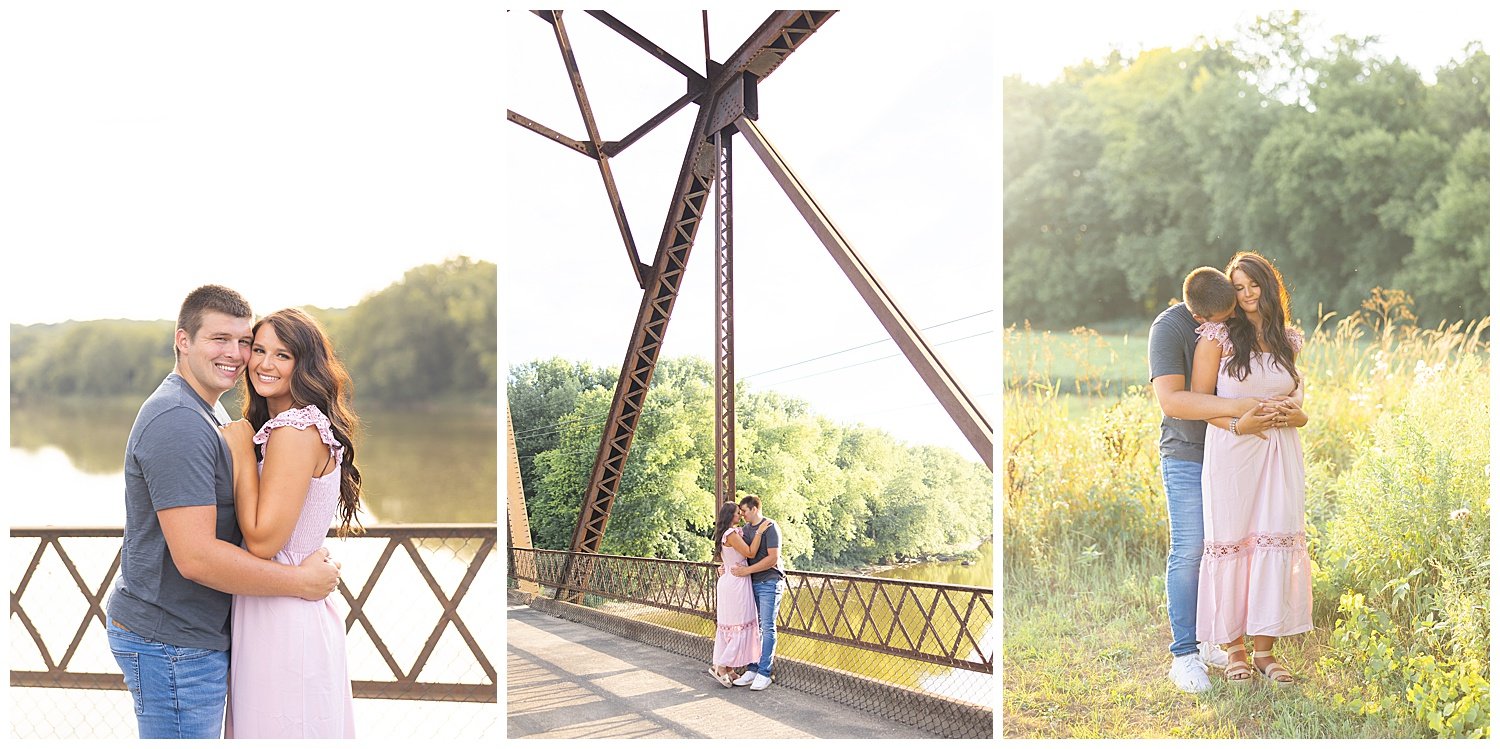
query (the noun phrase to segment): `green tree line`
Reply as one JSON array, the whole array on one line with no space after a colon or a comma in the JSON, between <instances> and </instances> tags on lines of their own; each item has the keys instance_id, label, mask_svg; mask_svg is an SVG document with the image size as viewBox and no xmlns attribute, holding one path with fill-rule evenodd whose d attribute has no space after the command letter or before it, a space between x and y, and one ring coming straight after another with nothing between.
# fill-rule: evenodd
<instances>
[{"instance_id":1,"label":"green tree line","mask_svg":"<svg viewBox=\"0 0 1500 749\"><path fill-rule=\"evenodd\" d=\"M765 513L782 524L785 564L800 568L849 567L959 549L992 532L992 479L988 469L947 449L903 444L883 431L860 425L838 425L812 412L807 403L772 392L755 392L741 382L736 388L737 493L760 495ZM714 394L711 363L690 357L662 361L655 371L601 551L605 553L704 561L711 557L714 516ZM508 395L534 545L540 548L567 549L574 530L619 371L555 358L516 365L509 370Z\"/></svg>"},{"instance_id":2,"label":"green tree line","mask_svg":"<svg viewBox=\"0 0 1500 749\"><path fill-rule=\"evenodd\" d=\"M354 381L356 397L362 402L392 405L455 401L494 403L498 364L496 345L497 271L493 263L457 257L438 264L423 265L407 272L401 280L346 309L304 308L324 325ZM146 396L173 367L172 340L175 321L95 320L11 327L11 397L13 401L84 397Z\"/></svg>"},{"instance_id":3,"label":"green tree line","mask_svg":"<svg viewBox=\"0 0 1500 749\"><path fill-rule=\"evenodd\" d=\"M1004 82L1004 315L1049 327L1149 318L1180 293L1182 276L1197 265L1223 266L1234 252L1252 248L1274 259L1287 277L1298 316L1309 320L1322 310L1350 314L1373 287L1403 288L1421 302L1418 314L1429 324L1488 316L1489 198L1489 57L1475 41L1426 83L1414 67L1373 50L1374 37L1335 36L1323 51L1310 49L1302 37L1301 12L1261 17L1235 41L1200 41L1188 49L1156 49L1129 60L1117 51L1102 62L1082 62L1048 85L1032 85L1012 76Z\"/></svg>"}]
</instances>

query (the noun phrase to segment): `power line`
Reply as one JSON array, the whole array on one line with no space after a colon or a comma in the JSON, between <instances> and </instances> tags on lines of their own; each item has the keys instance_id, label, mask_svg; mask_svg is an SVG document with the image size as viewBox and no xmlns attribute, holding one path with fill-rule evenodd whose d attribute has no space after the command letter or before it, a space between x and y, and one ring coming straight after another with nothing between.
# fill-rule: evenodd
<instances>
[{"instance_id":1,"label":"power line","mask_svg":"<svg viewBox=\"0 0 1500 749\"><path fill-rule=\"evenodd\" d=\"M778 381L764 386L768 388L775 386L835 372L854 367L898 357L904 354L898 353L859 362L794 378ZM942 342L934 345L940 346L984 336L995 334L995 330L987 330L982 332Z\"/></svg>"},{"instance_id":2,"label":"power line","mask_svg":"<svg viewBox=\"0 0 1500 749\"><path fill-rule=\"evenodd\" d=\"M838 354L846 354L850 351L856 351L889 341L892 336L886 336L878 341L871 341L866 344L860 344L855 347L846 348L842 351L834 351L834 353L811 357L811 359L802 359L801 362L793 362L788 365L772 366L772 368L755 374L745 375L741 380L750 380L751 377L759 377L764 374L780 371L780 369L789 369L799 365L804 365L809 362L815 362L820 359L828 359L829 356L838 356ZM966 320L970 320L981 315L989 315L994 309L984 309L984 311L974 312L974 314L948 320L947 323L939 323L934 326L928 326L921 330L932 330L944 326L950 326L955 323L961 323Z\"/></svg>"},{"instance_id":3,"label":"power line","mask_svg":"<svg viewBox=\"0 0 1500 749\"><path fill-rule=\"evenodd\" d=\"M544 437L554 433L561 433L566 426L580 422L592 423L606 419L609 413L607 409L584 414L573 418L516 432L517 440L526 437ZM891 341L890 336L882 339L755 373L741 378L746 380L761 375L797 366ZM897 353L785 380L778 381L764 386L771 387L897 357L902 354ZM955 323L993 313L992 309L977 312L923 328L924 332ZM993 329L974 334L937 343L936 347L993 334Z\"/></svg>"}]
</instances>

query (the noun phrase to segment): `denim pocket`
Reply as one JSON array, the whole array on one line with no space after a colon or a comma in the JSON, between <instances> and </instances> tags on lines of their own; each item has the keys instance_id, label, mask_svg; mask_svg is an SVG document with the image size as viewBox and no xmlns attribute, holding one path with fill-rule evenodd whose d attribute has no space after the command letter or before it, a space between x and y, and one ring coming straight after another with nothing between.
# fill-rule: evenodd
<instances>
[{"instance_id":1,"label":"denim pocket","mask_svg":"<svg viewBox=\"0 0 1500 749\"><path fill-rule=\"evenodd\" d=\"M211 649L203 648L168 646L169 655L175 660L182 661L193 660L223 652L225 652Z\"/></svg>"},{"instance_id":2,"label":"denim pocket","mask_svg":"<svg viewBox=\"0 0 1500 749\"><path fill-rule=\"evenodd\" d=\"M140 655L135 653L110 648L123 673L125 683L132 696L136 715L140 717L144 712L144 707L141 689L140 667L139 663Z\"/></svg>"}]
</instances>

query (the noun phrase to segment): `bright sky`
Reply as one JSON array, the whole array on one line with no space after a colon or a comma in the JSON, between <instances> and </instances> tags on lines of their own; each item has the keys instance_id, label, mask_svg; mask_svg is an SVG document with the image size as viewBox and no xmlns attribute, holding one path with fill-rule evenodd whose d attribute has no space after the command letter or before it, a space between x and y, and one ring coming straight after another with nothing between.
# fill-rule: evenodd
<instances>
[{"instance_id":1,"label":"bright sky","mask_svg":"<svg viewBox=\"0 0 1500 749\"><path fill-rule=\"evenodd\" d=\"M981 400L998 434L999 366L998 78L994 75L993 21L971 11L963 23L937 22L906 11L840 11L761 85L759 126L919 328L944 324L927 334L966 389ZM975 461L978 457L892 343L848 349L884 339L886 333L748 145L735 142L736 375L757 390L774 390L804 399L835 422L866 422L909 442L943 445ZM506 262L502 266L502 345L512 363L553 355L619 367L641 298L594 162L519 126L503 125L509 180ZM563 15L604 140L618 140L683 93L683 77L580 11ZM550 26L529 13L515 11L508 20L505 39L512 71L505 92L505 106L575 139L587 137ZM692 105L611 161L636 243L645 262L655 253L696 108ZM713 358L713 225L709 218L701 226L662 355ZM615 16L699 71L703 65L702 18L696 11L617 10ZM768 14L768 10L709 12L712 57L723 61Z\"/></svg>"},{"instance_id":2,"label":"bright sky","mask_svg":"<svg viewBox=\"0 0 1500 749\"><path fill-rule=\"evenodd\" d=\"M171 319L186 292L203 282L225 283L242 292L259 312L296 304L343 308L395 282L411 267L459 255L494 261L499 258L500 144L495 132L503 121L496 80L503 53L496 36L504 11L486 0L433 3L301 2L207 3L186 1L6 3L0 16L0 242L6 255L2 302L8 323L31 323L104 318Z\"/></svg>"},{"instance_id":3,"label":"bright sky","mask_svg":"<svg viewBox=\"0 0 1500 749\"><path fill-rule=\"evenodd\" d=\"M1279 6L1175 1L1150 3L1075 3L1027 4L1007 13L999 26L998 53L1002 75L1019 74L1029 82L1042 84L1055 80L1065 68L1087 59L1103 60L1113 47L1132 53L1161 47L1186 48L1198 37L1229 39L1237 37L1237 27L1250 25L1257 16L1265 16ZM1379 49L1388 56L1397 56L1420 71L1430 83L1433 71L1455 58L1462 59L1467 41L1484 40L1486 51L1493 54L1496 13L1492 4L1443 0L1418 4L1357 2L1303 2L1296 5L1307 13L1310 47L1317 51L1334 33L1353 37L1380 36Z\"/></svg>"}]
</instances>

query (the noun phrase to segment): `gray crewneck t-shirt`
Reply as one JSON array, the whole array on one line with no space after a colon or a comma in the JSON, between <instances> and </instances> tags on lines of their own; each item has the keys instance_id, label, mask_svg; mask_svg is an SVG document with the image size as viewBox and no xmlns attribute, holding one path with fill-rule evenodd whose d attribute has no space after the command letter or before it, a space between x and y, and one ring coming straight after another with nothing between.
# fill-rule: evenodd
<instances>
[{"instance_id":1,"label":"gray crewneck t-shirt","mask_svg":"<svg viewBox=\"0 0 1500 749\"><path fill-rule=\"evenodd\" d=\"M1151 325L1148 345L1149 373L1151 381L1163 375L1183 375L1185 388L1190 387L1192 378L1192 365L1197 342L1196 329L1200 326L1184 303L1178 303L1161 312ZM1207 424L1203 421L1177 419L1163 414L1159 447L1161 456L1201 463L1203 459L1204 445Z\"/></svg>"},{"instance_id":2,"label":"gray crewneck t-shirt","mask_svg":"<svg viewBox=\"0 0 1500 749\"><path fill-rule=\"evenodd\" d=\"M119 576L107 606L107 615L138 636L177 646L221 650L229 650L230 595L183 578L171 556L156 512L190 506L216 505L216 538L238 546L243 539L234 513L232 458L215 425L229 420L221 404L207 404L178 373L171 373L141 406L127 441L124 464L126 517Z\"/></svg>"}]
</instances>

